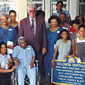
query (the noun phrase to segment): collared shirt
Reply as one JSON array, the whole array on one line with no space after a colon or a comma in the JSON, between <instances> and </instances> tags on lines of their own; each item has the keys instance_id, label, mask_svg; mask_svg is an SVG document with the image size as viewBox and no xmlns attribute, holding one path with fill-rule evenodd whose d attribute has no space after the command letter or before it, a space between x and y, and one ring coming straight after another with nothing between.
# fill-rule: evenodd
<instances>
[{"instance_id":1,"label":"collared shirt","mask_svg":"<svg viewBox=\"0 0 85 85\"><path fill-rule=\"evenodd\" d=\"M35 53L33 49L29 44L24 50L22 47L18 46L15 47L12 54L13 59L15 57L19 60L19 64L18 69L22 68L29 67L30 63L31 64L33 56L35 56Z\"/></svg>"},{"instance_id":2,"label":"collared shirt","mask_svg":"<svg viewBox=\"0 0 85 85\"><path fill-rule=\"evenodd\" d=\"M1 69L6 69L6 64L8 64L9 63L8 58L11 58L9 54L5 54L4 56L0 54L0 59Z\"/></svg>"},{"instance_id":3,"label":"collared shirt","mask_svg":"<svg viewBox=\"0 0 85 85\"><path fill-rule=\"evenodd\" d=\"M18 36L15 30L12 26L8 26L10 27L7 29L2 28L4 27L0 27L0 43L2 41L6 43L7 45L7 41L10 41L14 43L17 43L18 37Z\"/></svg>"},{"instance_id":4,"label":"collared shirt","mask_svg":"<svg viewBox=\"0 0 85 85\"><path fill-rule=\"evenodd\" d=\"M65 13L68 18L70 15L68 11L62 9L62 13ZM61 15L57 12L57 8L56 11L53 11L53 15L57 16Z\"/></svg>"},{"instance_id":5,"label":"collared shirt","mask_svg":"<svg viewBox=\"0 0 85 85\"><path fill-rule=\"evenodd\" d=\"M30 16L29 17L31 27L32 25L32 19L34 20L34 34L36 34L36 18L32 18Z\"/></svg>"}]
</instances>

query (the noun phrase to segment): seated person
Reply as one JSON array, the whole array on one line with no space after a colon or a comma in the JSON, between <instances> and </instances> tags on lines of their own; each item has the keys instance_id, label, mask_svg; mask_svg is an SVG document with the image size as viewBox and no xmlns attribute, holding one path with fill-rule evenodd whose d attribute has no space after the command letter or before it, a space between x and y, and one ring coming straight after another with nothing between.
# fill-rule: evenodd
<instances>
[{"instance_id":1,"label":"seated person","mask_svg":"<svg viewBox=\"0 0 85 85\"><path fill-rule=\"evenodd\" d=\"M29 78L30 85L36 85L36 70L34 66L35 57L35 53L33 49L30 45L27 45L25 40L23 36L22 36L18 38L18 42L19 46L17 46L14 48L12 56L14 60L16 65L18 65L17 69L18 75L18 85L24 85L24 81L26 74Z\"/></svg>"},{"instance_id":2,"label":"seated person","mask_svg":"<svg viewBox=\"0 0 85 85\"><path fill-rule=\"evenodd\" d=\"M15 68L15 66L14 66L10 69L9 69L11 65L10 62L11 64L12 60L8 54L7 53L7 47L5 43L3 42L1 42L0 45L0 85L11 85L11 73L8 72L12 72Z\"/></svg>"}]
</instances>

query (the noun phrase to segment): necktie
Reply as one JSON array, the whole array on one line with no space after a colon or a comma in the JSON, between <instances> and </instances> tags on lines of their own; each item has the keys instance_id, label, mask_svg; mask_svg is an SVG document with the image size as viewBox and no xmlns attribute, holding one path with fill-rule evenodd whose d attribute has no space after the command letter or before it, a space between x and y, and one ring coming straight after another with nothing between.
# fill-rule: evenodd
<instances>
[{"instance_id":1,"label":"necktie","mask_svg":"<svg viewBox=\"0 0 85 85\"><path fill-rule=\"evenodd\" d=\"M32 23L31 27L33 35L34 37L34 20L32 18Z\"/></svg>"}]
</instances>

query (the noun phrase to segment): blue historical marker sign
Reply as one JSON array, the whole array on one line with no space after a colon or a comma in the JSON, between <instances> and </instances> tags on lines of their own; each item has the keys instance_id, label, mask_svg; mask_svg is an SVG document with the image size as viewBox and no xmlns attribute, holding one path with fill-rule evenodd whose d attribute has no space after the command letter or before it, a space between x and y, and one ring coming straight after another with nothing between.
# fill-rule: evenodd
<instances>
[{"instance_id":1,"label":"blue historical marker sign","mask_svg":"<svg viewBox=\"0 0 85 85\"><path fill-rule=\"evenodd\" d=\"M77 62L78 59L76 57L75 59L71 57L69 57L64 61L55 60L55 65L53 69L52 67L51 75L52 73L51 78L51 82L54 83L60 84L63 85L63 84L66 85L85 85L85 62Z\"/></svg>"}]
</instances>

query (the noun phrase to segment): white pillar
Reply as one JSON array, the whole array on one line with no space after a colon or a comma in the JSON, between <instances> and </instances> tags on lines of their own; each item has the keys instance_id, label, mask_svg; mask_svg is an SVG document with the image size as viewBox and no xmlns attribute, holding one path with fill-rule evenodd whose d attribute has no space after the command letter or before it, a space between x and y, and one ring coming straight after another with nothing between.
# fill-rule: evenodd
<instances>
[{"instance_id":1,"label":"white pillar","mask_svg":"<svg viewBox=\"0 0 85 85\"><path fill-rule=\"evenodd\" d=\"M51 14L51 1L49 0L45 0L45 19L47 22Z\"/></svg>"},{"instance_id":2,"label":"white pillar","mask_svg":"<svg viewBox=\"0 0 85 85\"><path fill-rule=\"evenodd\" d=\"M19 21L24 18L27 17L27 0L18 0L18 5L19 3L18 9L19 7L18 12L19 16L17 17L19 17Z\"/></svg>"},{"instance_id":3,"label":"white pillar","mask_svg":"<svg viewBox=\"0 0 85 85\"><path fill-rule=\"evenodd\" d=\"M75 17L79 14L79 0L70 0L70 7L69 8L70 12L69 10L71 17L72 20L76 18Z\"/></svg>"}]
</instances>

